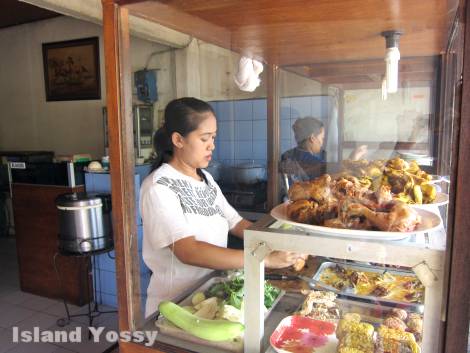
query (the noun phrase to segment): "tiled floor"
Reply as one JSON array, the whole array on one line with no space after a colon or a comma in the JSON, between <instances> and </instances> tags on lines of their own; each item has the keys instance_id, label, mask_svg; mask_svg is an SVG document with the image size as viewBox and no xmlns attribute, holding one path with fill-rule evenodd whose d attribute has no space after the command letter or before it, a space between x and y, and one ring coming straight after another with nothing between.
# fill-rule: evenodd
<instances>
[{"instance_id":1,"label":"tiled floor","mask_svg":"<svg viewBox=\"0 0 470 353\"><path fill-rule=\"evenodd\" d=\"M64 305L61 301L46 298L23 292L19 289L18 270L15 242L13 238L0 238L0 353L68 353L72 352L79 353L98 353L107 351L114 345L103 337L110 330L117 331L117 314L103 314L94 320L94 326L101 326L105 328L98 342L88 341L87 326L88 319L84 317L73 318L70 324L65 327L57 327L57 320L65 315ZM57 332L62 331L81 330L81 343L70 342L66 343L30 343L23 342L13 343L13 327L18 327L18 332L33 331L33 327L38 327L41 331L45 330ZM87 312L87 306L81 307L70 305L71 314L78 314ZM113 310L104 306L100 306L100 310Z\"/></svg>"}]
</instances>

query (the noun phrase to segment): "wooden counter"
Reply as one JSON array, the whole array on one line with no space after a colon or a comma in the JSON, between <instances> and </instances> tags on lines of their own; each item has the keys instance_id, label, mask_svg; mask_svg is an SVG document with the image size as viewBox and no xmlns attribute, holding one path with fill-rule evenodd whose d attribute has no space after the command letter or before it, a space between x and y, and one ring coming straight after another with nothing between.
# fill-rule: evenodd
<instances>
[{"instance_id":1,"label":"wooden counter","mask_svg":"<svg viewBox=\"0 0 470 353\"><path fill-rule=\"evenodd\" d=\"M13 206L20 281L21 290L30 293L51 298L61 298L62 294L53 264L53 258L58 250L58 235L59 231L58 214L55 204L55 199L59 194L84 191L84 187L80 186L72 188L63 186L23 184L12 184L13 196ZM59 255L57 261L58 269L61 276L67 302L80 306L88 302L90 297L87 293L87 259L80 257L65 257Z\"/></svg>"}]
</instances>

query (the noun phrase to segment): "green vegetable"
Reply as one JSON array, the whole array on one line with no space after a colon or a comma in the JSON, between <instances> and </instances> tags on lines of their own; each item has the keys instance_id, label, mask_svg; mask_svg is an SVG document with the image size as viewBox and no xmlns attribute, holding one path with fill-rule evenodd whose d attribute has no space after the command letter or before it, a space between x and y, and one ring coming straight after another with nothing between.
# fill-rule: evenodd
<instances>
[{"instance_id":1,"label":"green vegetable","mask_svg":"<svg viewBox=\"0 0 470 353\"><path fill-rule=\"evenodd\" d=\"M187 332L197 337L211 341L224 341L231 340L241 335L244 331L244 327L241 323L224 320L211 320L200 318L190 313L175 303L168 301L162 301L159 306L160 313L173 324Z\"/></svg>"},{"instance_id":2,"label":"green vegetable","mask_svg":"<svg viewBox=\"0 0 470 353\"><path fill-rule=\"evenodd\" d=\"M194 306L204 301L206 298L203 292L198 292L194 294L192 298L192 303Z\"/></svg>"},{"instance_id":3,"label":"green vegetable","mask_svg":"<svg viewBox=\"0 0 470 353\"><path fill-rule=\"evenodd\" d=\"M243 293L244 279L243 275L239 275L232 279L232 280L214 284L208 289L207 294L209 296L215 296L219 298L224 300L227 304L233 306L240 310L243 299ZM264 291L264 304L267 309L271 308L274 302L280 293L280 291L278 288L274 287L267 282L265 282Z\"/></svg>"},{"instance_id":4,"label":"green vegetable","mask_svg":"<svg viewBox=\"0 0 470 353\"><path fill-rule=\"evenodd\" d=\"M209 319L214 319L215 316L219 308L217 297L211 297L201 302L194 307L197 311L193 314L196 316L200 318Z\"/></svg>"},{"instance_id":5,"label":"green vegetable","mask_svg":"<svg viewBox=\"0 0 470 353\"><path fill-rule=\"evenodd\" d=\"M277 289L279 288L273 286L267 282L265 282L264 291L264 303L265 307L269 309L274 303L274 302L279 295L280 293L280 289Z\"/></svg>"},{"instance_id":6,"label":"green vegetable","mask_svg":"<svg viewBox=\"0 0 470 353\"><path fill-rule=\"evenodd\" d=\"M193 306L183 306L182 308L187 311L193 314L197 311L196 310Z\"/></svg>"},{"instance_id":7,"label":"green vegetable","mask_svg":"<svg viewBox=\"0 0 470 353\"><path fill-rule=\"evenodd\" d=\"M243 313L241 309L238 309L230 305L225 304L218 312L216 317L220 319L224 319L235 322L243 322Z\"/></svg>"},{"instance_id":8,"label":"green vegetable","mask_svg":"<svg viewBox=\"0 0 470 353\"><path fill-rule=\"evenodd\" d=\"M293 228L293 226L292 225L283 223L279 228L283 230L287 230Z\"/></svg>"}]
</instances>

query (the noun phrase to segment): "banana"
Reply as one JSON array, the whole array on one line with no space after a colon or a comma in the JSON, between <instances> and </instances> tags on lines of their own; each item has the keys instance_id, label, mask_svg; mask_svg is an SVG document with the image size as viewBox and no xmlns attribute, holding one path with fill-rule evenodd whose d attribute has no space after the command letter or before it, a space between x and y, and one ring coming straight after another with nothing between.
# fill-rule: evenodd
<instances>
[{"instance_id":1,"label":"banana","mask_svg":"<svg viewBox=\"0 0 470 353\"><path fill-rule=\"evenodd\" d=\"M178 327L197 337L211 341L224 341L231 340L241 335L244 330L244 325L240 323L223 320L213 320L203 319L196 316L187 311L178 305L170 301L162 301L159 306L159 310L162 315L172 323Z\"/></svg>"}]
</instances>

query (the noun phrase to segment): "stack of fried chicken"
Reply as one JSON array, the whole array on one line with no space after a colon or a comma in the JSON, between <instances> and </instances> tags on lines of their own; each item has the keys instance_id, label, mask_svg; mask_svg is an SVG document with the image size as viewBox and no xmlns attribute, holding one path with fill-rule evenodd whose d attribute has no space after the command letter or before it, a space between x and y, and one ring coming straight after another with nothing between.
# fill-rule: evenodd
<instances>
[{"instance_id":1,"label":"stack of fried chicken","mask_svg":"<svg viewBox=\"0 0 470 353\"><path fill-rule=\"evenodd\" d=\"M403 232L413 231L421 221L420 216L411 208L403 202L393 199L390 186L382 185L374 192L365 186L355 176L340 176L333 179L330 175L326 174L311 181L295 183L291 187L288 194L290 202L287 208L287 214L290 219L296 222L329 227L349 229Z\"/></svg>"}]
</instances>

